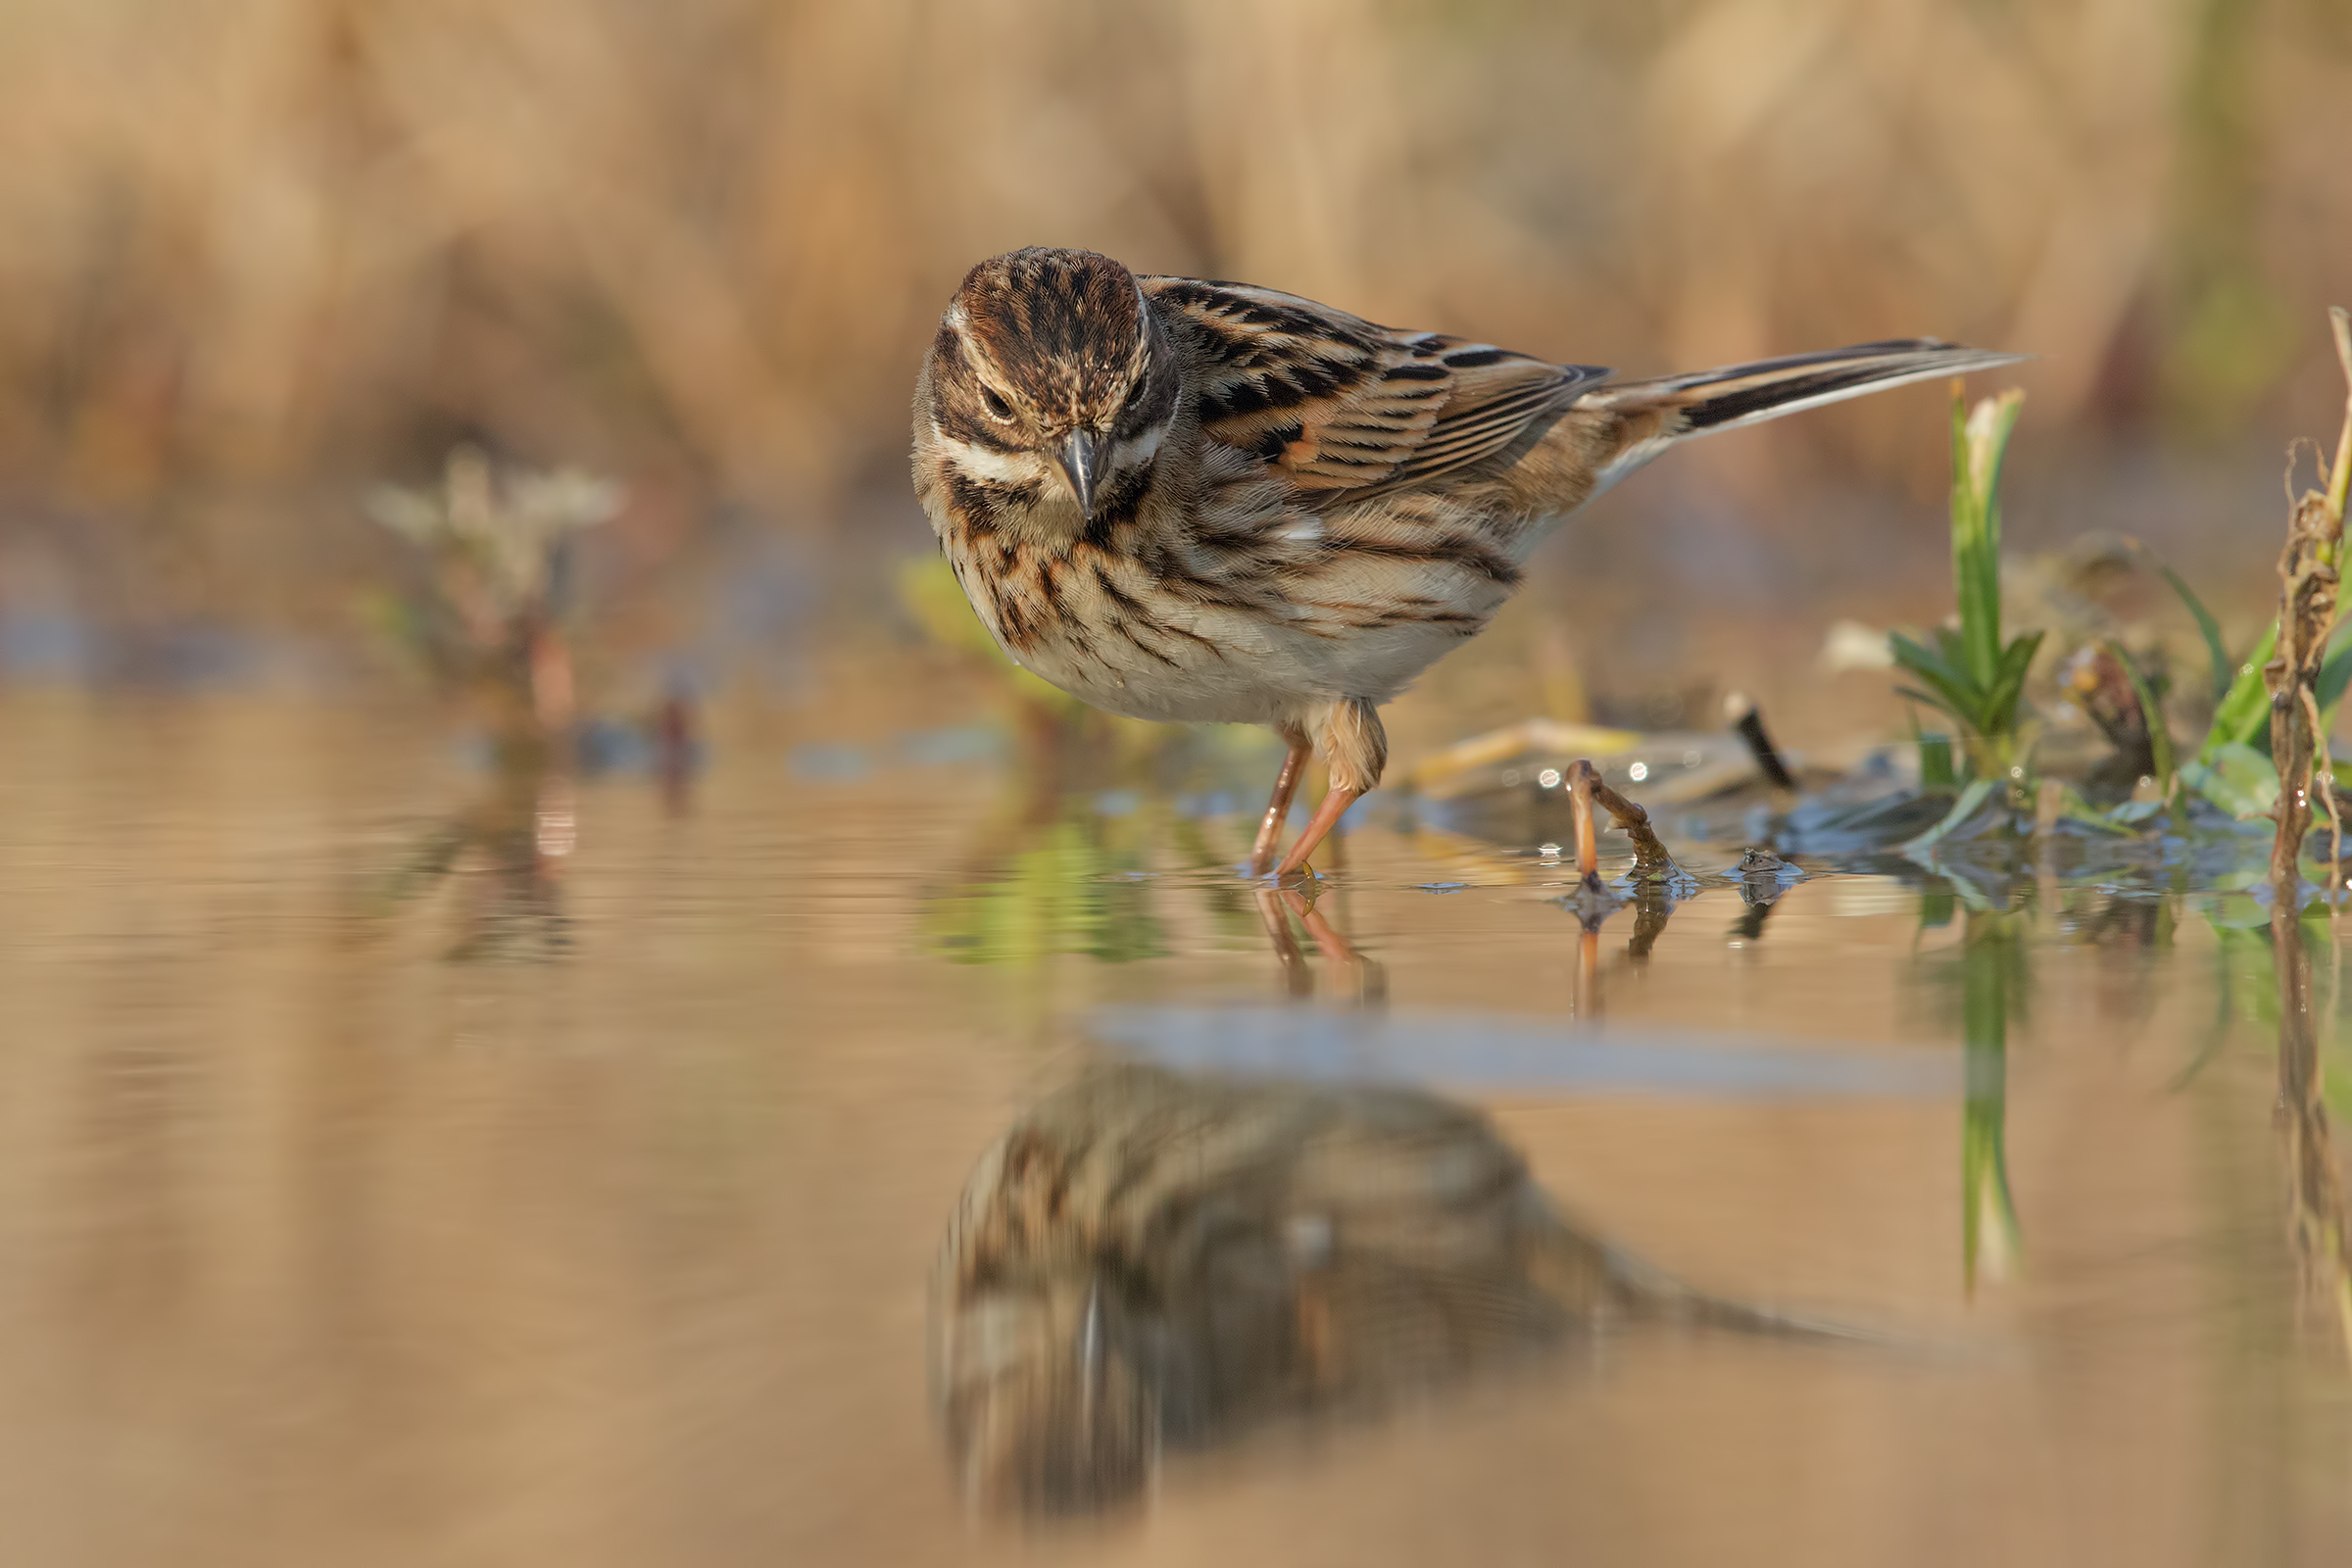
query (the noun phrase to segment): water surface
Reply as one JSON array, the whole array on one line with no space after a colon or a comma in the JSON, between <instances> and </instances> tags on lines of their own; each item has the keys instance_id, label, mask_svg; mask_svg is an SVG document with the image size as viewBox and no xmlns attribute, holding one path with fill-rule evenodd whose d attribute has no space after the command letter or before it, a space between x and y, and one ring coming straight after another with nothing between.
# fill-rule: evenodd
<instances>
[{"instance_id":1,"label":"water surface","mask_svg":"<svg viewBox=\"0 0 2352 1568\"><path fill-rule=\"evenodd\" d=\"M1171 788L1039 788L1011 741L947 737L805 766L823 734L719 713L707 771L682 795L636 774L499 781L423 714L374 704L17 696L0 701L0 1503L11 1565L1060 1561L2321 1564L2352 1557L2352 1380L2281 1117L2276 980L2260 920L2153 865L1981 892L1930 878L1813 873L1756 904L1729 841L1682 847L1702 887L1648 933L1622 910L1587 955L1560 858L1372 818L1303 908L1235 880L1247 811ZM1234 1096L1404 1095L1567 1225L1714 1296L1871 1330L1857 1343L1554 1312L1502 1358L1449 1350L1398 1372L1407 1339L1336 1331L1327 1291L1381 1180L1451 1181L1392 1160L1331 1164L1326 1206L1281 1212L1270 1319L1197 1331L1231 1382L1270 1332L1296 1352L1226 1420L1181 1419L1200 1358L1118 1361L1137 1486L1039 1509L972 1486L938 1403L934 1272L968 1177L1019 1118L1085 1074L1126 1060ZM1082 1378L1063 1413L1109 1412L1084 1293L1043 1357ZM2309 921L2322 1079L2339 1082L2340 946ZM1146 1243L1075 1240L1082 1279ZM1154 1214L1222 1188L1195 1161Z\"/></svg>"}]
</instances>

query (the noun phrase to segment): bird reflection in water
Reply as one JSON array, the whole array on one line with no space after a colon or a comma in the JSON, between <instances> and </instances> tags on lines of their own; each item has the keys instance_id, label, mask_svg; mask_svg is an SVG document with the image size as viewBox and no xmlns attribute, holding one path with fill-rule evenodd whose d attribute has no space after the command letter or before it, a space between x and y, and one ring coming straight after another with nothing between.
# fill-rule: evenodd
<instances>
[{"instance_id":1,"label":"bird reflection in water","mask_svg":"<svg viewBox=\"0 0 2352 1568\"><path fill-rule=\"evenodd\" d=\"M1199 1078L1132 1062L1102 1062L1023 1114L978 1163L951 1225L932 1284L932 1382L956 1470L974 1506L1030 1513L1085 1513L1138 1498L1154 1479L1163 1452L1209 1449L1278 1416L1369 1415L1634 1318L1787 1333L1840 1333L1699 1294L1564 1220L1485 1117L1413 1089Z\"/></svg>"}]
</instances>

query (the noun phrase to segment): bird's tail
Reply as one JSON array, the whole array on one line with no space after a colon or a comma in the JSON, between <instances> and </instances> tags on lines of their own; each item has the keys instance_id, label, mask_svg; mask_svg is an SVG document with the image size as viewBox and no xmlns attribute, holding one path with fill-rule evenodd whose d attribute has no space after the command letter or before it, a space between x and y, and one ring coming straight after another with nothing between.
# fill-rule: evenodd
<instances>
[{"instance_id":1,"label":"bird's tail","mask_svg":"<svg viewBox=\"0 0 2352 1568\"><path fill-rule=\"evenodd\" d=\"M1674 442L1753 423L1868 393L1928 379L1956 376L2018 362L2029 356L1975 349L1932 339L1885 341L1758 361L1701 371L1603 385L1579 398L1575 407L1625 414L1627 444L1602 471L1602 488L1645 463Z\"/></svg>"}]
</instances>

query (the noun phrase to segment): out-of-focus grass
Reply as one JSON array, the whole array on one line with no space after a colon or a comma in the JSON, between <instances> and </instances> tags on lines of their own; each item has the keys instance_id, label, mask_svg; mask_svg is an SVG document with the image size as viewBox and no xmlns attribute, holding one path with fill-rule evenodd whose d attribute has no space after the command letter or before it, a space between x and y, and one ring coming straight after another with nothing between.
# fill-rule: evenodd
<instances>
[{"instance_id":1,"label":"out-of-focus grass","mask_svg":"<svg viewBox=\"0 0 2352 1568\"><path fill-rule=\"evenodd\" d=\"M478 429L540 459L688 472L736 492L879 480L899 462L910 375L944 296L972 259L1026 241L1089 244L1148 267L1256 278L1397 321L1446 326L1562 357L1663 368L1894 333L1929 332L2035 350L2035 406L2053 430L2148 416L2147 387L2195 434L2226 433L2306 361L2301 340L2262 324L2294 318L2352 241L2352 168L2317 150L2352 143L2352 31L2330 0L1982 4L1982 0L1698 0L1653 7L1211 0L1141 8L1032 0L978 6L682 0L657 7L530 0L110 1L6 8L0 32L0 463L22 482L134 501L194 480L378 470ZM1863 408L1795 427L1753 461L1885 474L1906 465L1908 410Z\"/></svg>"}]
</instances>

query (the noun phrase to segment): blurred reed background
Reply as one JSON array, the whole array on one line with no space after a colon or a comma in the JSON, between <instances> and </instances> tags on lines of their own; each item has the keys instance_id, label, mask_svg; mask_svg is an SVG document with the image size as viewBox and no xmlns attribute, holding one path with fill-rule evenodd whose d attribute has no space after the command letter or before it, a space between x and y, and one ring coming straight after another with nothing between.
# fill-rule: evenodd
<instances>
[{"instance_id":1,"label":"blurred reed background","mask_svg":"<svg viewBox=\"0 0 2352 1568\"><path fill-rule=\"evenodd\" d=\"M1643 5L1219 0L1111 7L1071 0L14 0L0 8L0 620L62 595L100 614L254 619L320 633L348 630L350 592L395 551L354 501L368 479L429 477L462 437L538 464L580 464L630 485L607 576L656 581L729 528L831 550L872 536L908 549L923 539L904 475L906 397L937 310L973 259L1026 242L1089 245L1145 269L1247 277L1371 315L1642 371L1917 332L2034 351L2026 460L2102 466L2152 449L2258 464L2266 494L2283 442L2335 401L2320 307L2352 288L2352 7L2339 0L1669 0ZM1939 492L1945 451L1925 397L1876 400L1692 456L1726 494L1781 497L1747 525L1801 533L1831 491ZM2269 538L2273 507L2241 523Z\"/></svg>"}]
</instances>

